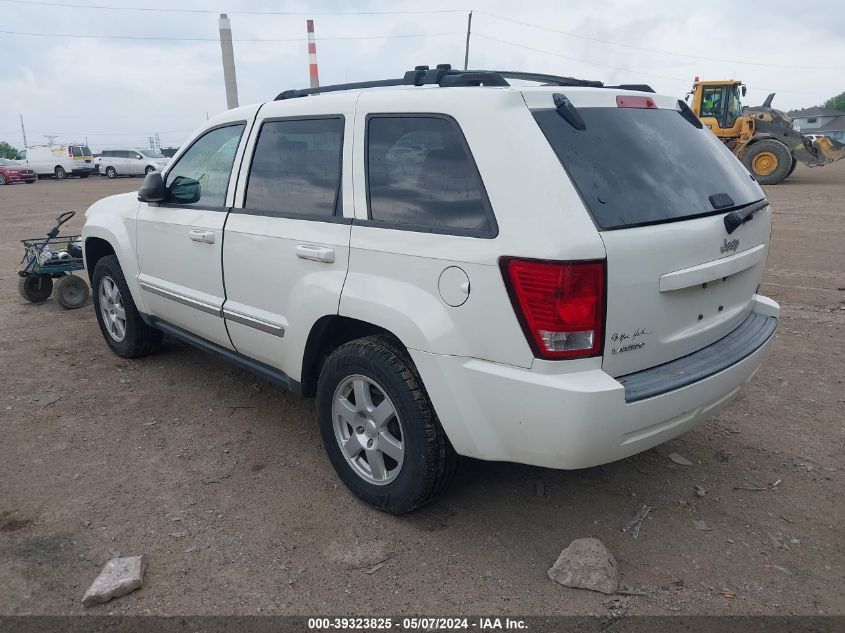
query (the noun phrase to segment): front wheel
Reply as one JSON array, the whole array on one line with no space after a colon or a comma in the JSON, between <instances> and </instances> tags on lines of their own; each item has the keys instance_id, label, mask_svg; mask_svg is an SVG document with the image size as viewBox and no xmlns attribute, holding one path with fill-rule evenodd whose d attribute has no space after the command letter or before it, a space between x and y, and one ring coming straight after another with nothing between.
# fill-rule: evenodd
<instances>
[{"instance_id":1,"label":"front wheel","mask_svg":"<svg viewBox=\"0 0 845 633\"><path fill-rule=\"evenodd\" d=\"M152 166L147 166L144 172L145 175L147 175L157 170L156 169L156 168Z\"/></svg>"},{"instance_id":2,"label":"front wheel","mask_svg":"<svg viewBox=\"0 0 845 633\"><path fill-rule=\"evenodd\" d=\"M125 358L140 357L156 351L162 343L164 333L147 325L143 320L134 302L116 256L110 255L98 260L93 273L92 285L94 289L93 300L96 316L104 339L114 353Z\"/></svg>"},{"instance_id":3,"label":"front wheel","mask_svg":"<svg viewBox=\"0 0 845 633\"><path fill-rule=\"evenodd\" d=\"M67 175L65 170L64 168L60 166L56 166L54 171L54 175L57 180L61 180L65 179Z\"/></svg>"},{"instance_id":4,"label":"front wheel","mask_svg":"<svg viewBox=\"0 0 845 633\"><path fill-rule=\"evenodd\" d=\"M2 173L0 173L0 186L8 184L7 183L7 181L5 175Z\"/></svg>"},{"instance_id":5,"label":"front wheel","mask_svg":"<svg viewBox=\"0 0 845 633\"><path fill-rule=\"evenodd\" d=\"M67 309L76 309L82 307L87 301L89 297L89 291L88 286L82 278L69 274L60 278L55 285L55 290L56 299L60 305Z\"/></svg>"},{"instance_id":6,"label":"front wheel","mask_svg":"<svg viewBox=\"0 0 845 633\"><path fill-rule=\"evenodd\" d=\"M407 513L434 499L452 478L457 465L457 456L439 422L413 363L405 350L388 337L373 336L353 341L336 349L325 362L320 375L317 392L318 423L326 452L339 477L352 492L371 505L394 514Z\"/></svg>"},{"instance_id":7,"label":"front wheel","mask_svg":"<svg viewBox=\"0 0 845 633\"><path fill-rule=\"evenodd\" d=\"M780 141L772 139L764 139L751 144L742 155L741 160L746 167L754 176L759 183L766 185L777 184L787 177L792 166L793 157L788 147Z\"/></svg>"}]
</instances>

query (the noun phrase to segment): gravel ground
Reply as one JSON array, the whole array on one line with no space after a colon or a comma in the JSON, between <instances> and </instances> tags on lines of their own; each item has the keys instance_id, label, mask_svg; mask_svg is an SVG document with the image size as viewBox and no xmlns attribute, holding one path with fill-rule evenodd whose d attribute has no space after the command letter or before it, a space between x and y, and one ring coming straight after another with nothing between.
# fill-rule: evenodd
<instances>
[{"instance_id":1,"label":"gravel ground","mask_svg":"<svg viewBox=\"0 0 845 633\"><path fill-rule=\"evenodd\" d=\"M845 369L845 162L818 169L799 167L790 180L767 191L776 209L771 252L763 290L782 304L782 320L769 360L725 412L688 434L638 456L601 467L568 472L464 459L454 484L439 501L411 515L395 519L360 503L338 482L323 451L314 420L314 404L182 344L170 341L159 355L131 362L112 355L101 338L91 306L68 312L52 300L39 305L23 303L15 290L21 238L42 235L60 210L82 210L104 195L137 189L140 179L44 181L0 188L0 435L0 615L82 613L81 596L111 556L143 554L149 561L143 589L87 612L126 614L608 614L607 595L557 586L545 574L561 550L577 537L600 537L617 556L623 583L644 595L623 597L628 614L845 614L845 532L843 528ZM643 503L653 507L636 541L620 530ZM669 453L685 455L693 466L673 464ZM68 227L81 229L81 212Z\"/></svg>"}]
</instances>

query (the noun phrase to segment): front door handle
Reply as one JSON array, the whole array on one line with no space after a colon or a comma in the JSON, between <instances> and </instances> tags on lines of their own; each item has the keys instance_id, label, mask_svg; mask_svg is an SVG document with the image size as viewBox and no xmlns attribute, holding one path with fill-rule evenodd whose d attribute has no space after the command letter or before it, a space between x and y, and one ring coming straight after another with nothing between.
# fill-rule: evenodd
<instances>
[{"instance_id":1,"label":"front door handle","mask_svg":"<svg viewBox=\"0 0 845 633\"><path fill-rule=\"evenodd\" d=\"M212 231L194 230L190 230L189 235L190 239L197 242L212 244L215 242L215 233Z\"/></svg>"},{"instance_id":2,"label":"front door handle","mask_svg":"<svg viewBox=\"0 0 845 633\"><path fill-rule=\"evenodd\" d=\"M334 248L311 245L304 244L296 245L296 254L298 258L327 263L331 263L335 262L335 250Z\"/></svg>"}]
</instances>

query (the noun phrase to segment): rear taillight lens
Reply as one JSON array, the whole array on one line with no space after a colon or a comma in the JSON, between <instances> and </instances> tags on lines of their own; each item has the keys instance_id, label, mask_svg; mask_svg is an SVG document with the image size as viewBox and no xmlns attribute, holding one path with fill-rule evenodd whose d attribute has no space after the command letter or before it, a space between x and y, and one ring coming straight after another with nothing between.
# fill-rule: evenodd
<instances>
[{"instance_id":1,"label":"rear taillight lens","mask_svg":"<svg viewBox=\"0 0 845 633\"><path fill-rule=\"evenodd\" d=\"M69 157L73 157L73 155L72 148L68 147L68 155Z\"/></svg>"},{"instance_id":2,"label":"rear taillight lens","mask_svg":"<svg viewBox=\"0 0 845 633\"><path fill-rule=\"evenodd\" d=\"M549 262L504 258L500 263L505 281L515 310L535 355L544 359L578 358L601 355L605 315L605 261L571 262Z\"/></svg>"}]
</instances>

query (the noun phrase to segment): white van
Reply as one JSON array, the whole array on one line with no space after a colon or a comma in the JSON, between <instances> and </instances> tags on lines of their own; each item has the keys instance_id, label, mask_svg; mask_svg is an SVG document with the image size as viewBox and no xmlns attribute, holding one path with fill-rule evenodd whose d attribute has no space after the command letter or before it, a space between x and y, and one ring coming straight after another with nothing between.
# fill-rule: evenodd
<instances>
[{"instance_id":1,"label":"white van","mask_svg":"<svg viewBox=\"0 0 845 633\"><path fill-rule=\"evenodd\" d=\"M105 175L113 179L119 175L144 175L151 172L164 170L170 160L155 150L147 148L148 149L111 149L103 150L98 159L98 170L101 175Z\"/></svg>"},{"instance_id":2,"label":"white van","mask_svg":"<svg viewBox=\"0 0 845 633\"><path fill-rule=\"evenodd\" d=\"M52 176L60 180L72 175L87 178L93 170L93 157L88 146L83 144L70 144L69 145L37 146L18 152L17 159L27 164L40 176Z\"/></svg>"}]
</instances>

